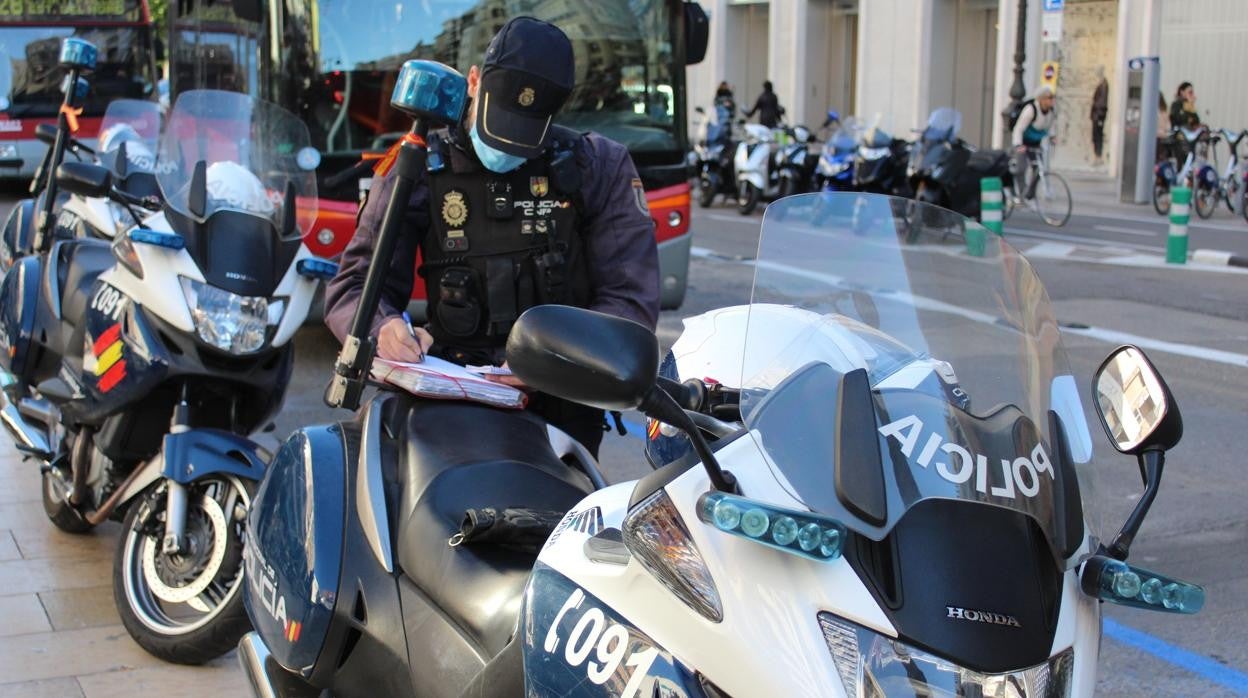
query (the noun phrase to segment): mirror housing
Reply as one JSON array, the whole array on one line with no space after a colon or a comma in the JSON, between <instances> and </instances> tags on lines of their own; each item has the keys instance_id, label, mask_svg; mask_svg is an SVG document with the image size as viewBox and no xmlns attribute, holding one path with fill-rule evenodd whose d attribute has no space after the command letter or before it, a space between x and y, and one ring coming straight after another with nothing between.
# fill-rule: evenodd
<instances>
[{"instance_id":1,"label":"mirror housing","mask_svg":"<svg viewBox=\"0 0 1248 698\"><path fill-rule=\"evenodd\" d=\"M585 309L556 305L541 305L529 309L513 325L506 344L507 363L513 373L532 388L574 402L606 410L626 410L638 407L654 387L658 373L659 351L657 338L652 331L639 323Z\"/></svg>"},{"instance_id":2,"label":"mirror housing","mask_svg":"<svg viewBox=\"0 0 1248 698\"><path fill-rule=\"evenodd\" d=\"M105 168L97 165L80 162L64 162L56 169L56 180L58 187L68 192L86 197L103 197L108 195L112 187L111 173Z\"/></svg>"},{"instance_id":3,"label":"mirror housing","mask_svg":"<svg viewBox=\"0 0 1248 698\"><path fill-rule=\"evenodd\" d=\"M1094 374L1094 400L1100 420L1112 444L1119 452L1137 455L1150 450L1168 451L1181 440L1183 429L1179 409L1166 383L1140 348L1125 344L1111 353Z\"/></svg>"},{"instance_id":4,"label":"mirror housing","mask_svg":"<svg viewBox=\"0 0 1248 698\"><path fill-rule=\"evenodd\" d=\"M709 19L707 14L698 2L685 2L684 7L685 61L686 65L694 65L702 62L705 57L709 41Z\"/></svg>"},{"instance_id":5,"label":"mirror housing","mask_svg":"<svg viewBox=\"0 0 1248 698\"><path fill-rule=\"evenodd\" d=\"M48 123L42 123L35 126L35 137L43 143L50 146L54 144L56 139L57 129L55 125Z\"/></svg>"}]
</instances>

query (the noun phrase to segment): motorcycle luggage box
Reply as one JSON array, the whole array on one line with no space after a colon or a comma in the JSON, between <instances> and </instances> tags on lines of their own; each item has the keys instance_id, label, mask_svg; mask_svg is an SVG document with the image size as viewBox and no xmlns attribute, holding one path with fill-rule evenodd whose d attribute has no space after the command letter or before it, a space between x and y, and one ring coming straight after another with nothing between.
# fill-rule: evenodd
<instances>
[{"instance_id":1,"label":"motorcycle luggage box","mask_svg":"<svg viewBox=\"0 0 1248 698\"><path fill-rule=\"evenodd\" d=\"M1009 155L1003 150L980 150L971 154L967 164L967 169L980 177L1003 176L1008 169Z\"/></svg>"},{"instance_id":2,"label":"motorcycle luggage box","mask_svg":"<svg viewBox=\"0 0 1248 698\"><path fill-rule=\"evenodd\" d=\"M5 274L0 286L0 367L11 374L24 378L30 366L32 341L36 317L36 310L39 298L39 283L42 272L42 257L37 255L18 258Z\"/></svg>"}]
</instances>

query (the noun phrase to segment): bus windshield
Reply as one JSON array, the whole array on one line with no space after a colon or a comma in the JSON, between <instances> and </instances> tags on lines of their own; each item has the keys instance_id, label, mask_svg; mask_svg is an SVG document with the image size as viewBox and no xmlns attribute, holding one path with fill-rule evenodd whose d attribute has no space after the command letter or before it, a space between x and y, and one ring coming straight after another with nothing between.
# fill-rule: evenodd
<instances>
[{"instance_id":1,"label":"bus windshield","mask_svg":"<svg viewBox=\"0 0 1248 698\"><path fill-rule=\"evenodd\" d=\"M388 107L398 68L409 58L429 58L449 64L466 74L472 65L479 65L492 35L512 16L529 15L552 22L567 32L574 45L577 85L557 121L577 130L593 130L624 144L635 154L680 152L677 138L671 27L668 4L663 0L461 0L395 0L383 3L366 0L318 0L306 14L291 10L300 2L287 2L285 74L277 79L290 82L283 88L293 93L309 85L303 105L314 144L329 154L385 147L408 127L411 121ZM307 36L291 36L294 31L305 31Z\"/></svg>"},{"instance_id":2,"label":"bus windshield","mask_svg":"<svg viewBox=\"0 0 1248 698\"><path fill-rule=\"evenodd\" d=\"M99 0L95 2L57 2L30 0L15 3L0 2L0 59L7 61L6 69L0 72L6 78L1 85L0 108L11 118L55 117L62 102L61 86L65 73L58 65L59 51L63 39L73 36L89 41L98 48L97 69L87 76L90 86L83 116L101 116L111 100L121 98L146 98L153 90L150 34L140 0Z\"/></svg>"}]
</instances>

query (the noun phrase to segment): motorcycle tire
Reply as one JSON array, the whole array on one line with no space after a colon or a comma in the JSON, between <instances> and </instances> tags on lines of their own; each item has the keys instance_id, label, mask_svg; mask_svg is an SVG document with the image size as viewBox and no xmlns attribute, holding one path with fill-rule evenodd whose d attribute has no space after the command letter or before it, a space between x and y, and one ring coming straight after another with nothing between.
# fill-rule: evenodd
<instances>
[{"instance_id":1,"label":"motorcycle tire","mask_svg":"<svg viewBox=\"0 0 1248 698\"><path fill-rule=\"evenodd\" d=\"M744 182L740 186L738 197L738 204L737 208L740 215L747 216L752 214L759 204L761 197L761 192L757 187L748 182Z\"/></svg>"},{"instance_id":2,"label":"motorcycle tire","mask_svg":"<svg viewBox=\"0 0 1248 698\"><path fill-rule=\"evenodd\" d=\"M698 203L701 208L708 208L713 204L717 188L714 183L708 178L704 177L699 179L699 188Z\"/></svg>"},{"instance_id":3,"label":"motorcycle tire","mask_svg":"<svg viewBox=\"0 0 1248 698\"><path fill-rule=\"evenodd\" d=\"M83 534L89 532L95 527L75 508L62 496L57 493L57 489L61 484L57 477L48 472L42 474L42 502L45 513L54 526L64 532L72 534Z\"/></svg>"},{"instance_id":4,"label":"motorcycle tire","mask_svg":"<svg viewBox=\"0 0 1248 698\"><path fill-rule=\"evenodd\" d=\"M1217 188L1203 186L1199 186L1192 192L1193 200L1192 205L1198 217L1202 219L1209 219L1213 214L1216 209L1219 197Z\"/></svg>"},{"instance_id":5,"label":"motorcycle tire","mask_svg":"<svg viewBox=\"0 0 1248 698\"><path fill-rule=\"evenodd\" d=\"M797 189L795 180L790 177L783 177L781 180L778 191L777 199L782 199L795 194Z\"/></svg>"},{"instance_id":6,"label":"motorcycle tire","mask_svg":"<svg viewBox=\"0 0 1248 698\"><path fill-rule=\"evenodd\" d=\"M244 580L242 556L242 525L235 512L237 505L249 506L257 484L231 477L211 476L187 485L187 536L190 552L208 556L201 570L200 560L186 561L187 555L168 555L161 550L163 525L156 515L164 510L167 495L163 481L132 501L126 514L113 565L113 589L115 604L124 627L137 644L155 657L175 664L200 665L231 651L252 627L244 605ZM210 590L216 605L199 618L189 622L180 614L175 618L168 615L159 595L171 597L203 584L204 575L212 574L201 591L187 598L206 607L204 599ZM183 577L192 572L196 575L186 586L170 586L155 567L159 562L167 574ZM217 555L217 526L223 523L225 543ZM163 589L154 589L148 574L156 574ZM206 551L200 541L213 542ZM197 610L192 602L179 604ZM216 500L224 495L226 507ZM233 583L222 591L220 583ZM205 533L205 522L214 528ZM213 513L209 500L217 503ZM223 488L210 495L212 487Z\"/></svg>"},{"instance_id":7,"label":"motorcycle tire","mask_svg":"<svg viewBox=\"0 0 1248 698\"><path fill-rule=\"evenodd\" d=\"M1167 184L1161 183L1155 183L1153 187L1152 196L1152 203L1155 210L1158 214L1163 216L1168 215L1171 207L1170 194L1170 188Z\"/></svg>"}]
</instances>

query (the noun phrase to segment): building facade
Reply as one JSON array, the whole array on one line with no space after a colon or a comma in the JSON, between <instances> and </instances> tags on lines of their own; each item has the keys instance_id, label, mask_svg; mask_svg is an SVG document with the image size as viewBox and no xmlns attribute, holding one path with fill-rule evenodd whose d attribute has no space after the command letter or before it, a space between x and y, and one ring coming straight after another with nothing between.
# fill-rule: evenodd
<instances>
[{"instance_id":1,"label":"building facade","mask_svg":"<svg viewBox=\"0 0 1248 698\"><path fill-rule=\"evenodd\" d=\"M881 126L904 138L924 123L931 110L951 105L963 113L962 138L982 147L1001 147L1005 127L1000 113L1010 100L1020 0L700 0L711 16L711 35L706 61L689 69L690 105L709 104L721 79L731 84L743 109L753 104L764 80L771 80L791 123L818 126L829 108ZM1160 56L1162 93L1169 104L1182 80L1196 84L1198 110L1205 123L1238 131L1248 126L1248 92L1226 82L1248 59L1248 14L1244 0L1064 0L1060 35L1050 42L1043 36L1045 0L1026 0L1023 81L1029 95L1037 87L1043 62L1056 61L1058 105L1056 166L1073 171L1115 173L1122 146L1129 58L1147 55ZM1105 128L1105 157L1098 161L1092 152L1092 97L1103 75L1109 85L1109 113Z\"/></svg>"}]
</instances>

